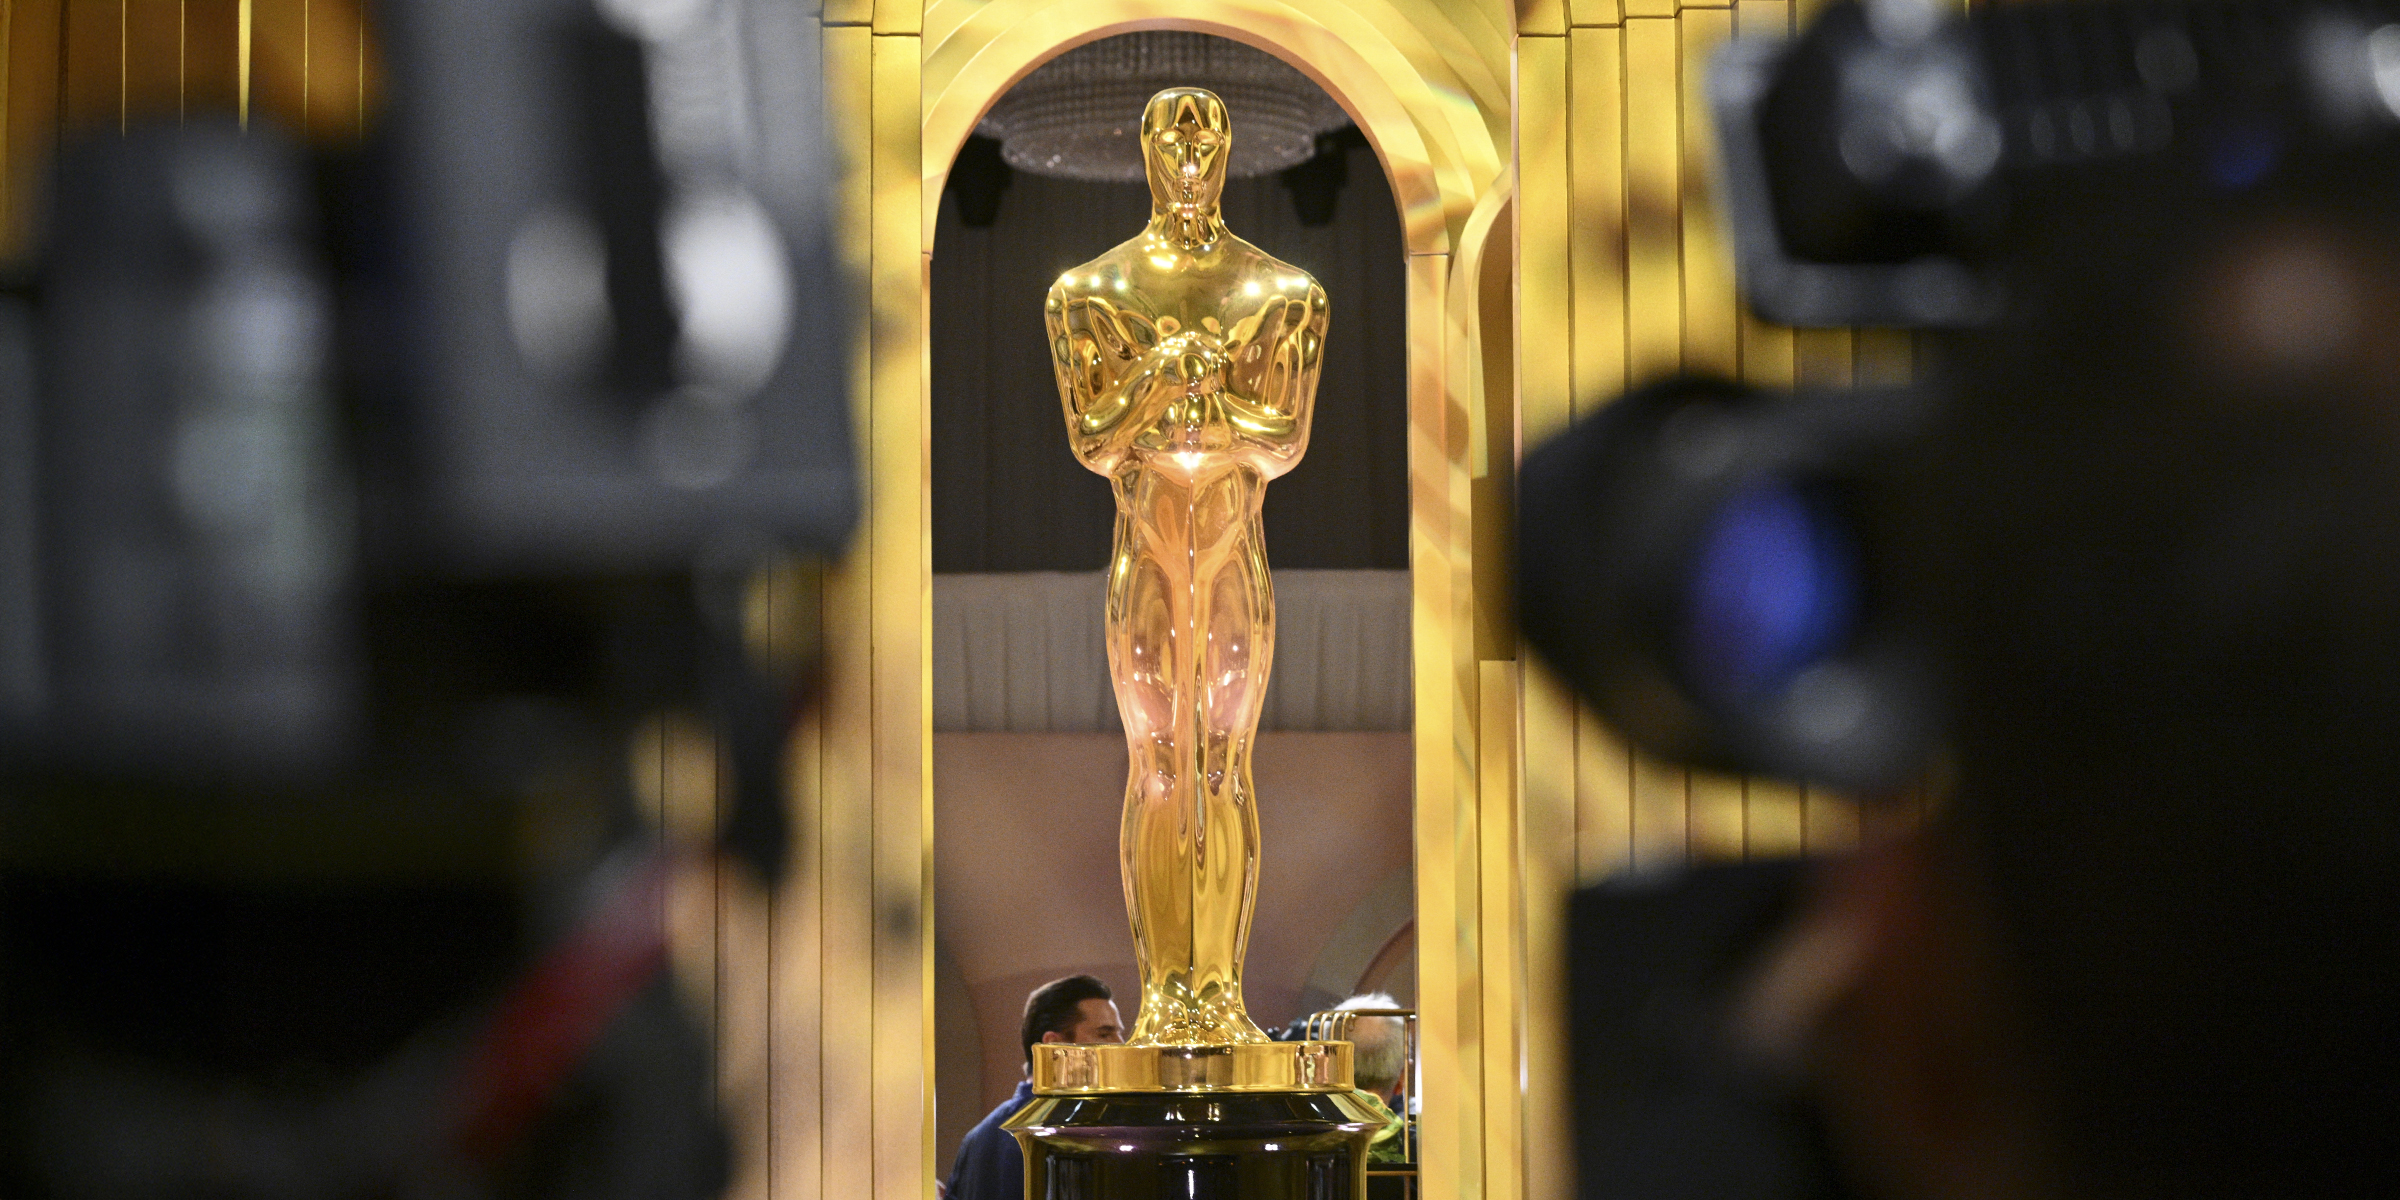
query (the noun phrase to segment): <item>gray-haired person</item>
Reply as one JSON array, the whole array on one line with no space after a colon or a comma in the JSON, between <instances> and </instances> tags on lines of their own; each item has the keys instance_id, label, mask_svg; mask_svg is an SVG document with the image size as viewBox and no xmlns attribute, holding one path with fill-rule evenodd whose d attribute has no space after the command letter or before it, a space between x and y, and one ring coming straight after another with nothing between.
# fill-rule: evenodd
<instances>
[{"instance_id":1,"label":"gray-haired person","mask_svg":"<svg viewBox=\"0 0 2400 1200\"><path fill-rule=\"evenodd\" d=\"M1369 1149L1369 1162L1398 1162L1407 1160L1404 1140L1399 1135L1408 1116L1393 1109L1404 1077L1410 1068L1402 1018L1362 1016L1354 1019L1348 1037L1354 1046L1354 1094L1385 1119L1385 1126L1375 1134ZM1367 993L1352 996L1335 1005L1334 1012L1401 1008L1395 997L1385 993Z\"/></svg>"}]
</instances>

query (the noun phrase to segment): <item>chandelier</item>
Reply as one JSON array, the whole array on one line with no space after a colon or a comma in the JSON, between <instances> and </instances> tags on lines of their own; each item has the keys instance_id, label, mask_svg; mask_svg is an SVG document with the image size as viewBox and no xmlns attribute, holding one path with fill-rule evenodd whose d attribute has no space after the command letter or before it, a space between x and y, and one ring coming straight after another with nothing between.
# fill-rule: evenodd
<instances>
[{"instance_id":1,"label":"chandelier","mask_svg":"<svg viewBox=\"0 0 2400 1200\"><path fill-rule=\"evenodd\" d=\"M1147 30L1103 39L1064 53L1030 73L1001 98L980 123L977 132L1002 142L1001 156L1011 167L1038 175L1095 181L1138 182L1145 178L1138 134L1142 110L1152 94L1172 86L1203 86L1224 100L1236 134L1227 173L1234 178L1262 175L1302 163L1314 156L1317 137L1351 123L1342 108L1300 72L1270 55L1243 44L1208 34Z\"/></svg>"}]
</instances>

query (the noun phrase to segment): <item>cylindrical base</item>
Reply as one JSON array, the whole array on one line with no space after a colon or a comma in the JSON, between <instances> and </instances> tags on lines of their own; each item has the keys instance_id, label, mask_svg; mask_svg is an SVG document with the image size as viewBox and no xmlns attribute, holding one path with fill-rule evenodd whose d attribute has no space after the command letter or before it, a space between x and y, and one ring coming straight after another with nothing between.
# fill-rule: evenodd
<instances>
[{"instance_id":1,"label":"cylindrical base","mask_svg":"<svg viewBox=\"0 0 2400 1200\"><path fill-rule=\"evenodd\" d=\"M1266 1042L1200 1046L1046 1043L1033 1046L1032 1083L1036 1095L1179 1092L1192 1093L1257 1092L1347 1092L1353 1087L1352 1042Z\"/></svg>"},{"instance_id":2,"label":"cylindrical base","mask_svg":"<svg viewBox=\"0 0 2400 1200\"><path fill-rule=\"evenodd\" d=\"M1382 1120L1345 1092L1126 1093L1093 1095L1039 1095L1004 1124L1024 1148L1026 1200L1364 1200L1367 1145Z\"/></svg>"}]
</instances>

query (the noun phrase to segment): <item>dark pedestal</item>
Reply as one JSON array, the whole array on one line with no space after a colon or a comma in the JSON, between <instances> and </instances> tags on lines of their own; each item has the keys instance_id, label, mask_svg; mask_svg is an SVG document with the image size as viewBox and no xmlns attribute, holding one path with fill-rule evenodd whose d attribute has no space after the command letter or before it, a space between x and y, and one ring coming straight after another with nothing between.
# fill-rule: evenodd
<instances>
[{"instance_id":1,"label":"dark pedestal","mask_svg":"<svg viewBox=\"0 0 2400 1200\"><path fill-rule=\"evenodd\" d=\"M1365 1147L1380 1122L1346 1093L1120 1093L1038 1096L1005 1124L1023 1146L1027 1175L1027 1200L1365 1200Z\"/></svg>"}]
</instances>

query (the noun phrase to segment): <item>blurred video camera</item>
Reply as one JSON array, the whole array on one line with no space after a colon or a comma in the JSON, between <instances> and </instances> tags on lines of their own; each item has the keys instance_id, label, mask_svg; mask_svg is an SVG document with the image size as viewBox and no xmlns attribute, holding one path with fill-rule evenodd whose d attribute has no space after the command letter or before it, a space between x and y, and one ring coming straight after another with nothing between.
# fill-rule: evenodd
<instances>
[{"instance_id":1,"label":"blurred video camera","mask_svg":"<svg viewBox=\"0 0 2400 1200\"><path fill-rule=\"evenodd\" d=\"M62 146L35 273L0 308L0 994L0 1189L23 1195L641 1194L705 1194L722 1174L703 1051L663 988L657 862L635 816L625 765L637 722L664 710L701 713L723 750L719 846L771 884L788 855L782 753L814 668L813 567L844 544L858 509L848 402L849 314L839 309L815 15L771 0L425 0L384 6L376 23L389 102L361 150L309 153L268 129L195 118Z\"/></svg>"},{"instance_id":2,"label":"blurred video camera","mask_svg":"<svg viewBox=\"0 0 2400 1200\"><path fill-rule=\"evenodd\" d=\"M1983 6L1962 17L1917 0L1830 3L1797 38L1730 44L1710 78L1739 291L1759 316L1798 326L1891 326L1917 331L1919 379L1902 387L1785 392L1690 376L1638 388L1527 456L1519 479L1517 616L1526 639L1636 750L1685 765L1805 781L1873 799L1939 777L2009 893L2029 976L2067 1052L2109 1063L2120 998L2282 987L2261 1005L2351 994L2325 954L2244 913L2266 895L2297 913L2321 877L2325 912L2349 912L2313 846L2380 845L2377 818L2331 806L2400 780L2400 653L2387 615L2400 600L2400 464L2391 419L2400 400L2400 6L2375 0L2116 0ZM1829 1195L1840 1191L1809 1102L1724 1048L1726 1010L1792 906L1799 873L1768 863L1588 889L1573 920L1578 1107L1586 1197ZM2277 968L2237 983L2208 973L2208 955L2150 957L2149 939L2189 921ZM2239 1045L2229 1009L2152 1000L2151 1033L2163 1046ZM2206 1087L2114 1091L2078 1075L2073 1105L2138 1111L2157 1130ZM2333 1055L2220 1078L2305 1089L2339 1075Z\"/></svg>"},{"instance_id":3,"label":"blurred video camera","mask_svg":"<svg viewBox=\"0 0 2400 1200\"><path fill-rule=\"evenodd\" d=\"M1761 316L1795 325L1915 328L1930 371L1912 386L1779 395L1724 380L1682 378L1638 390L1527 458L1520 523L1520 621L1529 640L1639 746L1673 760L1878 793L1908 784L1927 768L1954 704L1937 627L1955 621L1943 566L1974 508L2018 504L2031 480L2000 479L1989 464L2033 467L2040 421L2105 380L2121 393L2182 386L2169 368L2203 363L2196 384L2262 391L2340 368L2344 322L2365 320L2372 248L2341 239L2400 208L2400 4L2218 0L2021 4L1948 19L1920 0L1832 4L1795 40L1732 42L1711 76L1741 295ZM2140 464L2117 461L2106 475L2128 494L2147 482Z\"/></svg>"}]
</instances>

